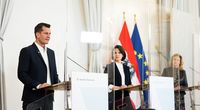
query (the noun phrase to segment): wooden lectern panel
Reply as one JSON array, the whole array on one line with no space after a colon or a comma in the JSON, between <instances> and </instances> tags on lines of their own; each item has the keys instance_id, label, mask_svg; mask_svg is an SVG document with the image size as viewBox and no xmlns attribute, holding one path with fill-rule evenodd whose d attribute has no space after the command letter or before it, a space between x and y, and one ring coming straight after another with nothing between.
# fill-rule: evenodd
<instances>
[{"instance_id":1,"label":"wooden lectern panel","mask_svg":"<svg viewBox=\"0 0 200 110\"><path fill-rule=\"evenodd\" d=\"M71 82L67 81L65 81L60 83L54 84L52 85L44 88L42 89L51 90L71 90Z\"/></svg>"},{"instance_id":2,"label":"wooden lectern panel","mask_svg":"<svg viewBox=\"0 0 200 110\"><path fill-rule=\"evenodd\" d=\"M129 86L124 88L118 89L116 90L123 90L136 91L140 91L147 90L149 88L149 84L145 84L141 85L129 85Z\"/></svg>"},{"instance_id":3,"label":"wooden lectern panel","mask_svg":"<svg viewBox=\"0 0 200 110\"><path fill-rule=\"evenodd\" d=\"M175 90L176 91L189 91L196 90L200 90L200 85L195 85L197 86L184 87L179 88L181 89Z\"/></svg>"},{"instance_id":4,"label":"wooden lectern panel","mask_svg":"<svg viewBox=\"0 0 200 110\"><path fill-rule=\"evenodd\" d=\"M188 89L189 91L197 89L198 90L200 90L200 85L195 85L197 86L192 86L188 87Z\"/></svg>"}]
</instances>

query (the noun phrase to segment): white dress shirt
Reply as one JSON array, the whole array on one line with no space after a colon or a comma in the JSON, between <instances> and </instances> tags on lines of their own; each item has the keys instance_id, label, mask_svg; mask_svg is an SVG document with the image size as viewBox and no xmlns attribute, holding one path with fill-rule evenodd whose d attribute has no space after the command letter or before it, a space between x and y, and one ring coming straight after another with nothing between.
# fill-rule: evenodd
<instances>
[{"instance_id":1,"label":"white dress shirt","mask_svg":"<svg viewBox=\"0 0 200 110\"><path fill-rule=\"evenodd\" d=\"M45 83L51 84L50 77L50 71L48 58L47 53L47 47L45 46L44 48L40 46L36 41L35 43L36 45L39 50L46 65L47 69L47 82Z\"/></svg>"},{"instance_id":2,"label":"white dress shirt","mask_svg":"<svg viewBox=\"0 0 200 110\"><path fill-rule=\"evenodd\" d=\"M121 76L121 81L122 85L125 85L125 77L124 73L123 64L121 63L116 62L116 64Z\"/></svg>"}]
</instances>

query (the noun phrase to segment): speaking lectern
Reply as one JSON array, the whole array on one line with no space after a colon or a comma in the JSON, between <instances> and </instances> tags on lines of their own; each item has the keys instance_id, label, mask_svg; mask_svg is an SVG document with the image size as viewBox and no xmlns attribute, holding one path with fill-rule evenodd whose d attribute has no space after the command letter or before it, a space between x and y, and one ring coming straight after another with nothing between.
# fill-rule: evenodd
<instances>
[{"instance_id":1,"label":"speaking lectern","mask_svg":"<svg viewBox=\"0 0 200 110\"><path fill-rule=\"evenodd\" d=\"M72 110L108 110L108 75L103 73L89 73L77 72L73 72L71 76L71 87L72 105Z\"/></svg>"},{"instance_id":2,"label":"speaking lectern","mask_svg":"<svg viewBox=\"0 0 200 110\"><path fill-rule=\"evenodd\" d=\"M27 106L27 110L50 110L48 104L52 103L53 102L48 99L53 99L54 95L55 94L51 93L47 95L38 100L35 101L31 103ZM49 87L42 88L42 90L50 90L48 91L55 90L59 90L63 91L65 90L69 91L71 88L71 82L69 81L66 81L59 83L48 86Z\"/></svg>"},{"instance_id":3,"label":"speaking lectern","mask_svg":"<svg viewBox=\"0 0 200 110\"><path fill-rule=\"evenodd\" d=\"M50 107L45 105L47 105L53 102L48 100L54 96L54 94L52 93L50 94L49 94L45 96L40 99L33 102L28 105L27 106L26 110L52 110L48 108ZM42 109L43 108L45 109Z\"/></svg>"},{"instance_id":4,"label":"speaking lectern","mask_svg":"<svg viewBox=\"0 0 200 110\"><path fill-rule=\"evenodd\" d=\"M149 88L149 84L144 84L140 85L129 85L126 87L119 89L115 89L118 90L123 90L136 91L140 91L147 90Z\"/></svg>"},{"instance_id":5,"label":"speaking lectern","mask_svg":"<svg viewBox=\"0 0 200 110\"><path fill-rule=\"evenodd\" d=\"M149 88L150 102L150 107L155 108L157 110L173 110L175 109L174 98L174 87L173 78L169 77L152 76L150 76L149 81L149 86L150 84Z\"/></svg>"},{"instance_id":6,"label":"speaking lectern","mask_svg":"<svg viewBox=\"0 0 200 110\"><path fill-rule=\"evenodd\" d=\"M69 100L71 103L70 102L70 107L67 107L65 110L108 110L108 75L103 73L91 73L75 72L71 74L71 76L70 81L54 84L50 86L41 89L48 90L55 90L55 92L58 91L65 91L69 92L70 96ZM50 110L47 105L47 108L43 109L42 109L44 106L44 104L52 103L49 100L51 97L52 99L54 94L52 93L53 94L49 94L44 97L31 103L27 106L27 110ZM68 98L67 98L67 102L68 102ZM58 100L60 99L56 99L54 100ZM68 97L69 96L64 96L66 97ZM63 110L64 110L64 107L63 106ZM56 107L55 110L57 110Z\"/></svg>"},{"instance_id":7,"label":"speaking lectern","mask_svg":"<svg viewBox=\"0 0 200 110\"><path fill-rule=\"evenodd\" d=\"M111 103L110 107L111 106L113 105L114 110L135 110L135 104L134 106L131 100L130 101L130 96L126 96L128 97L123 97L121 99L115 100L115 101L114 105L113 103ZM125 87L118 89L113 90L116 91L122 91L122 96L123 96L123 92L126 91L137 91L142 92L140 91L147 90L148 88L148 84L144 84L146 85L129 85L126 87ZM139 97L142 99L142 96ZM145 100L140 100L143 101ZM145 107L140 107L143 108Z\"/></svg>"},{"instance_id":8,"label":"speaking lectern","mask_svg":"<svg viewBox=\"0 0 200 110\"><path fill-rule=\"evenodd\" d=\"M42 89L51 90L70 90L71 88L71 82L69 81L66 81L59 83L51 85L52 86L48 86Z\"/></svg>"},{"instance_id":9,"label":"speaking lectern","mask_svg":"<svg viewBox=\"0 0 200 110\"><path fill-rule=\"evenodd\" d=\"M115 91L122 90L135 91L139 91L140 93L140 95L141 107L138 109L143 110L156 110L152 108L147 108L144 102L144 97L142 92L145 90L149 90L149 84L142 84L140 85L130 85L126 87L120 89L116 89ZM121 105L125 106L125 109L122 109L123 110L132 110L133 108L128 105L129 103L129 98L131 97L126 97L125 96L124 101L123 103L121 100L117 101L117 103L121 103L122 102L122 104ZM121 109L117 109L120 107L122 106L120 106L116 109L117 110L121 110Z\"/></svg>"},{"instance_id":10,"label":"speaking lectern","mask_svg":"<svg viewBox=\"0 0 200 110\"><path fill-rule=\"evenodd\" d=\"M178 90L183 91L189 91L190 100L191 106L190 106L192 110L196 110L196 106L200 106L200 104L196 104L194 99L192 91L193 93L195 89L196 90L200 90L200 85L193 85L195 86L183 87Z\"/></svg>"}]
</instances>

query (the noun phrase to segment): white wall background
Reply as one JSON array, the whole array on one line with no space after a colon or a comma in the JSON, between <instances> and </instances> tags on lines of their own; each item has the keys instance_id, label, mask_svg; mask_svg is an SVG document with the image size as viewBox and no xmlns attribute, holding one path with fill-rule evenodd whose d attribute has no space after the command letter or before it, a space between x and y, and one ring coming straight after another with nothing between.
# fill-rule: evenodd
<instances>
[{"instance_id":1,"label":"white wall background","mask_svg":"<svg viewBox=\"0 0 200 110\"><path fill-rule=\"evenodd\" d=\"M88 45L80 42L80 38L81 32L82 31L86 30L86 26L84 16L83 4L82 0L68 0L68 12L67 17L68 21L67 34L67 53L68 57L69 57L86 69L88 69L88 49L87 51ZM71 61L69 59L67 63L68 64L68 68L67 68L69 73L73 72L74 71L85 71L85 70L81 68Z\"/></svg>"},{"instance_id":2,"label":"white wall background","mask_svg":"<svg viewBox=\"0 0 200 110\"><path fill-rule=\"evenodd\" d=\"M196 33L195 35L194 33L193 40L193 58L194 62L193 63L194 67L190 69L194 70L193 71L194 77L193 76L194 80L194 85L200 85L200 67L199 69L200 63L200 56L199 58L200 54L200 33ZM196 105L200 104L200 99L199 101L200 97L200 91L198 90L196 90L192 93L194 94L193 98ZM196 106L196 109L199 110L200 108L200 106Z\"/></svg>"},{"instance_id":3,"label":"white wall background","mask_svg":"<svg viewBox=\"0 0 200 110\"><path fill-rule=\"evenodd\" d=\"M59 78L63 81L64 77L64 51L67 41L67 54L73 59L79 63L87 68L88 63L87 54L87 44L80 44L80 31L84 29L84 20L82 16L83 14L81 10L81 4L80 0L61 0L57 1L51 0L15 0L13 11L8 27L5 34L5 39L3 43L4 49L5 72L6 86L6 96L7 110L21 110L22 103L21 100L23 85L17 78L17 72L18 58L20 49L33 43L35 39L34 34L34 26L40 22L46 22L51 24L51 31L52 29L51 40L47 46L55 50ZM64 110L64 91L55 91L55 101L54 106L55 110ZM68 67L68 73L72 71L83 71L81 68L69 61L67 61Z\"/></svg>"}]
</instances>

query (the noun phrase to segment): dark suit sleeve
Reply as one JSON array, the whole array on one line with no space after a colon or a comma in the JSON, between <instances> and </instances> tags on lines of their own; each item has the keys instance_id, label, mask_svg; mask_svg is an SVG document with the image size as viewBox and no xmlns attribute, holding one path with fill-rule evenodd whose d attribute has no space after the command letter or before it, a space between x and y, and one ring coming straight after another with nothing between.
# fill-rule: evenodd
<instances>
[{"instance_id":1,"label":"dark suit sleeve","mask_svg":"<svg viewBox=\"0 0 200 110\"><path fill-rule=\"evenodd\" d=\"M32 88L34 88L38 85L40 84L40 83L32 79L29 75L29 69L31 65L30 64L30 54L26 48L23 48L20 52L18 67L18 79L23 83L26 85L27 85Z\"/></svg>"},{"instance_id":2,"label":"dark suit sleeve","mask_svg":"<svg viewBox=\"0 0 200 110\"><path fill-rule=\"evenodd\" d=\"M132 84L131 81L131 75L130 70L128 66L127 65L125 69L126 69L127 84L127 85L131 85Z\"/></svg>"},{"instance_id":3,"label":"dark suit sleeve","mask_svg":"<svg viewBox=\"0 0 200 110\"><path fill-rule=\"evenodd\" d=\"M107 73L107 64L104 71L104 73Z\"/></svg>"},{"instance_id":4,"label":"dark suit sleeve","mask_svg":"<svg viewBox=\"0 0 200 110\"><path fill-rule=\"evenodd\" d=\"M131 73L129 69L129 85L131 85L132 84L131 79Z\"/></svg>"},{"instance_id":5,"label":"dark suit sleeve","mask_svg":"<svg viewBox=\"0 0 200 110\"><path fill-rule=\"evenodd\" d=\"M183 87L188 87L187 79L186 72L184 69L183 72L184 78L182 83L181 81L182 84L181 85L185 86Z\"/></svg>"},{"instance_id":6,"label":"dark suit sleeve","mask_svg":"<svg viewBox=\"0 0 200 110\"><path fill-rule=\"evenodd\" d=\"M52 51L53 55L53 61L55 65L53 73L54 73L54 83L59 83L60 81L57 73L57 69L56 64L54 51Z\"/></svg>"},{"instance_id":7,"label":"dark suit sleeve","mask_svg":"<svg viewBox=\"0 0 200 110\"><path fill-rule=\"evenodd\" d=\"M112 69L111 71L112 67L111 68L112 64L108 64L107 66L106 64L106 67L104 71L104 73L107 73L108 75L108 82L109 86L111 84L113 84L113 77L112 73L113 75L112 71L113 73Z\"/></svg>"},{"instance_id":8,"label":"dark suit sleeve","mask_svg":"<svg viewBox=\"0 0 200 110\"><path fill-rule=\"evenodd\" d=\"M166 78L167 74L167 69L165 67L162 73L162 76L165 76Z\"/></svg>"}]
</instances>

